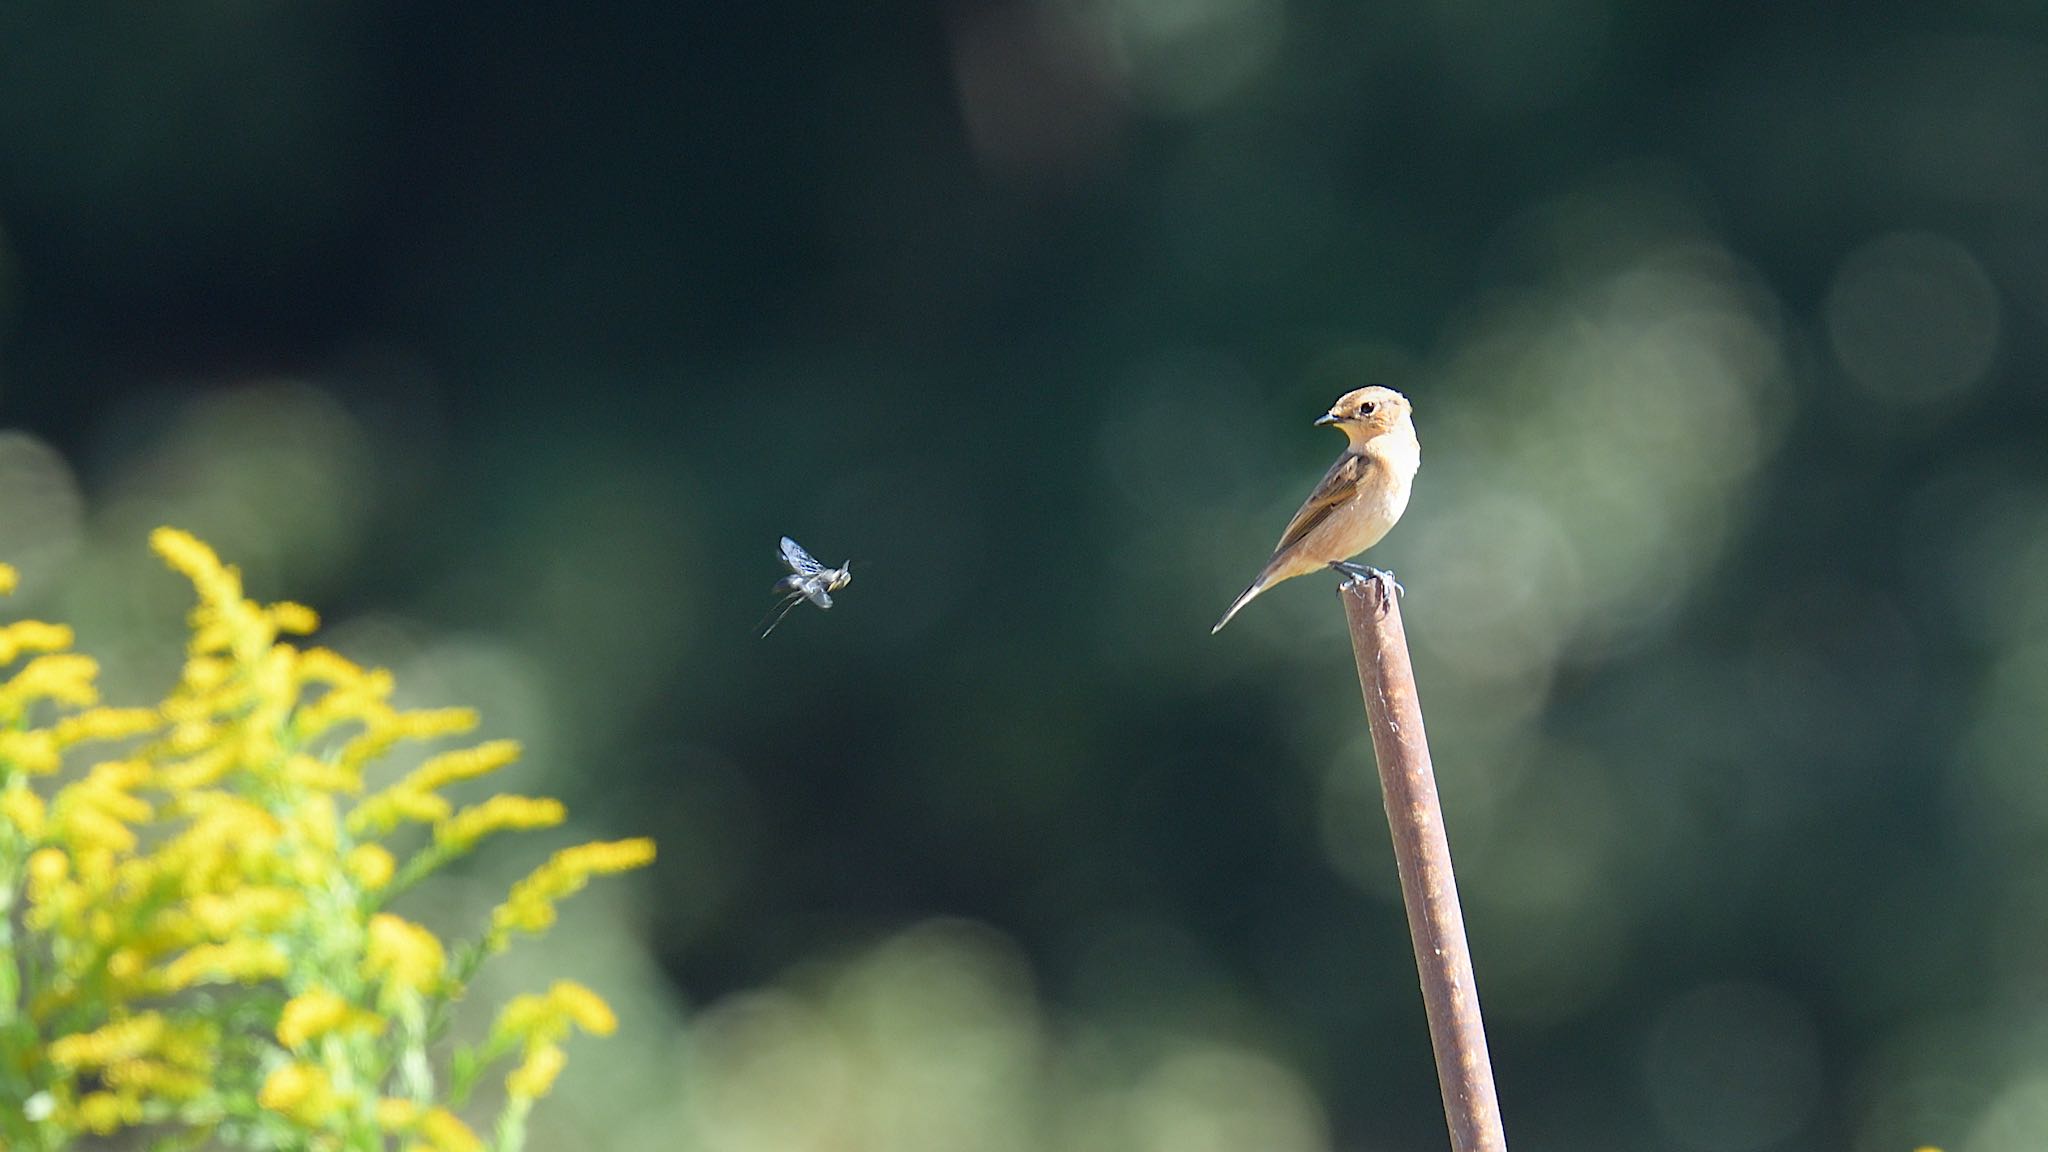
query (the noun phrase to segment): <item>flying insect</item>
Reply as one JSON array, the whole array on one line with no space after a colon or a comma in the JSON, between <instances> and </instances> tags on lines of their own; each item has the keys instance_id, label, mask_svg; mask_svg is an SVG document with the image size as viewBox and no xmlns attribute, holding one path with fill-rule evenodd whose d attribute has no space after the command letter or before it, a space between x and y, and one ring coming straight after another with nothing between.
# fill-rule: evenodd
<instances>
[{"instance_id":1,"label":"flying insect","mask_svg":"<svg viewBox=\"0 0 2048 1152\"><path fill-rule=\"evenodd\" d=\"M774 591L783 598L767 619L761 635L764 639L798 603L807 600L824 610L833 607L832 595L851 582L850 561L836 568L826 568L790 537L780 538L779 557L792 572L774 584Z\"/></svg>"}]
</instances>

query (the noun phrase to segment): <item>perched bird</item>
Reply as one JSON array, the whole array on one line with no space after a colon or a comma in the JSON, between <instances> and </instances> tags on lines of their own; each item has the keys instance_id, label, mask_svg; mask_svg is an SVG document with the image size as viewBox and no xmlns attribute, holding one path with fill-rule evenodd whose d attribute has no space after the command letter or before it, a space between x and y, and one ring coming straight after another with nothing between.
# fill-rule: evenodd
<instances>
[{"instance_id":1,"label":"perched bird","mask_svg":"<svg viewBox=\"0 0 2048 1152\"><path fill-rule=\"evenodd\" d=\"M1345 393L1315 425L1337 425L1348 437L1348 447L1292 518L1268 562L1212 629L1216 633L1251 600L1277 583L1327 566L1354 576L1384 576L1379 570L1347 563L1349 558L1377 544L1401 517L1410 497L1412 481L1419 466L1419 445L1412 423L1410 401L1395 390L1376 386Z\"/></svg>"},{"instance_id":2,"label":"perched bird","mask_svg":"<svg viewBox=\"0 0 2048 1152\"><path fill-rule=\"evenodd\" d=\"M791 569L791 574L776 583L773 590L784 596L777 609L772 611L760 636L765 638L798 602L808 599L822 610L832 608L831 593L839 590L851 582L850 561L837 568L826 568L790 537L780 538L779 555L784 564Z\"/></svg>"}]
</instances>

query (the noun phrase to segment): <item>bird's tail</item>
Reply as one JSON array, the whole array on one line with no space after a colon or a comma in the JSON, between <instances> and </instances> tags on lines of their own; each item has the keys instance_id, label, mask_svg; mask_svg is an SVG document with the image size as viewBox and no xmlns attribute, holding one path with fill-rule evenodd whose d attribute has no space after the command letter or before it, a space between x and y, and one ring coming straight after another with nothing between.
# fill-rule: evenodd
<instances>
[{"instance_id":1,"label":"bird's tail","mask_svg":"<svg viewBox=\"0 0 2048 1152\"><path fill-rule=\"evenodd\" d=\"M1220 631L1240 610L1269 586L1265 571L1258 576L1232 603L1221 618L1212 629L1212 636Z\"/></svg>"}]
</instances>

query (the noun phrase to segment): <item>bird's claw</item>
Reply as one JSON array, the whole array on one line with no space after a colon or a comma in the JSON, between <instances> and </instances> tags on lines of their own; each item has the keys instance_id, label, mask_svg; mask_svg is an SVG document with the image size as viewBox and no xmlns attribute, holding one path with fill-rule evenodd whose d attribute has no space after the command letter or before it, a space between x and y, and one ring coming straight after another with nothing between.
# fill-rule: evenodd
<instances>
[{"instance_id":1,"label":"bird's claw","mask_svg":"<svg viewBox=\"0 0 2048 1152\"><path fill-rule=\"evenodd\" d=\"M1335 561L1328 566L1352 580L1371 582L1384 581L1394 589L1396 593L1405 596L1405 589L1390 571L1347 561Z\"/></svg>"}]
</instances>

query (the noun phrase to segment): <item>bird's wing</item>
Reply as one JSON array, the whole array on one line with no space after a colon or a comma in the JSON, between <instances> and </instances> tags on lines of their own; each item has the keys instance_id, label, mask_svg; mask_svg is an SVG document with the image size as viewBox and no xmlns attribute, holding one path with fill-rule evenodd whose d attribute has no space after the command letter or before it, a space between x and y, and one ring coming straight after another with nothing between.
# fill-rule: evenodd
<instances>
[{"instance_id":1,"label":"bird's wing","mask_svg":"<svg viewBox=\"0 0 2048 1152\"><path fill-rule=\"evenodd\" d=\"M815 575L824 567L791 538L785 536L780 539L780 555L784 562L797 574L805 576Z\"/></svg>"},{"instance_id":2,"label":"bird's wing","mask_svg":"<svg viewBox=\"0 0 2048 1152\"><path fill-rule=\"evenodd\" d=\"M829 609L833 603L831 596L825 587L814 582L803 585L803 593L810 601L822 609Z\"/></svg>"},{"instance_id":3,"label":"bird's wing","mask_svg":"<svg viewBox=\"0 0 2048 1152\"><path fill-rule=\"evenodd\" d=\"M1349 499L1356 495L1371 469L1377 466L1371 458L1362 454L1347 452L1330 469L1293 517L1274 550L1275 556L1299 542Z\"/></svg>"}]
</instances>

